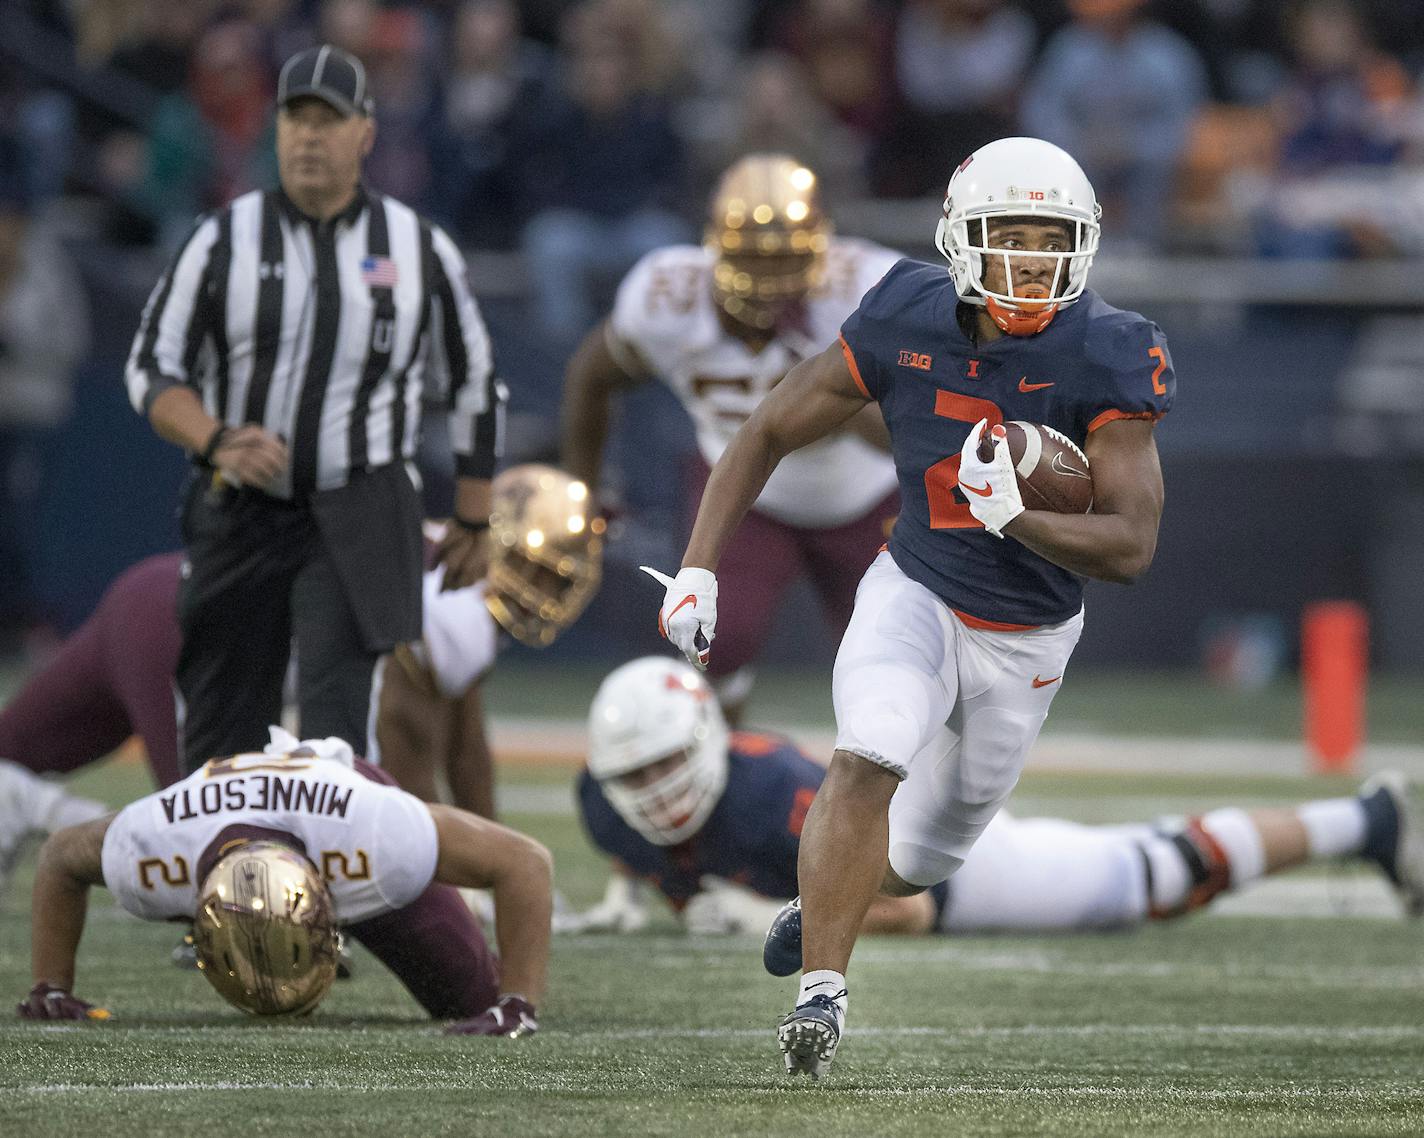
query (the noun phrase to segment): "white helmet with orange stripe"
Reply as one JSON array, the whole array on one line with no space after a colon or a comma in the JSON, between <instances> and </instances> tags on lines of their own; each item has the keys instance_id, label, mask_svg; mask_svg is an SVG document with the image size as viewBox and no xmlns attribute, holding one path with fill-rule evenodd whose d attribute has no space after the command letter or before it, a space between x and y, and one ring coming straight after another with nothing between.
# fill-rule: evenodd
<instances>
[{"instance_id":1,"label":"white helmet with orange stripe","mask_svg":"<svg viewBox=\"0 0 1424 1138\"><path fill-rule=\"evenodd\" d=\"M588 768L612 806L625 821L652 843L666 847L686 840L700 829L727 788L729 732L713 690L699 672L682 660L663 657L644 657L621 666L604 679L590 708Z\"/></svg>"},{"instance_id":2,"label":"white helmet with orange stripe","mask_svg":"<svg viewBox=\"0 0 1424 1138\"><path fill-rule=\"evenodd\" d=\"M970 154L951 176L934 241L950 265L949 271L961 301L985 307L1005 333L1029 336L1045 328L1057 310L1081 297L1099 243L1101 210L1091 184L1077 162L1064 150L1044 140L1020 137L995 140ZM1059 252L991 247L990 222L1006 218L1062 221L1069 227L1070 247ZM1049 286L1035 285L1015 292L1014 258L1050 259L1056 262ZM983 279L989 258L1003 258L1005 284L1002 291L988 290Z\"/></svg>"}]
</instances>

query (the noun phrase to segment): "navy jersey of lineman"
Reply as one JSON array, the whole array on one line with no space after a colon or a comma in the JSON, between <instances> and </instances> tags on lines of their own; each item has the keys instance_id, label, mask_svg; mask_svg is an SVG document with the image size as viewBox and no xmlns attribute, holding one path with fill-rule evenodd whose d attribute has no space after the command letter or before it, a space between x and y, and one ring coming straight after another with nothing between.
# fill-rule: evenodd
<instances>
[{"instance_id":1,"label":"navy jersey of lineman","mask_svg":"<svg viewBox=\"0 0 1424 1138\"><path fill-rule=\"evenodd\" d=\"M586 769L580 777L578 792L582 820L593 842L604 853L622 862L634 874L650 881L679 909L702 888L699 880L706 874L733 880L767 897L790 898L798 893L796 871L800 832L808 809L826 771L782 737L751 732L737 732L732 735L727 786L722 798L697 834L679 846L662 847L647 840L620 817Z\"/></svg>"},{"instance_id":2,"label":"navy jersey of lineman","mask_svg":"<svg viewBox=\"0 0 1424 1138\"><path fill-rule=\"evenodd\" d=\"M946 269L906 259L892 268L841 327L842 349L864 394L879 402L890 434L903 505L888 546L903 573L932 590L962 615L1009 626L1036 626L1068 620L1082 607L1082 579L1009 538L998 540L974 519L957 481L959 455L971 427L984 417L992 424L1020 419L1053 427L1083 447L1090 432L1117 418L1159 420L1172 406L1176 383L1164 336L1156 325L1140 315L1112 307L1091 290L1059 312L1044 331L1029 337L1006 336L977 346L962 331L956 318L957 295Z\"/></svg>"}]
</instances>

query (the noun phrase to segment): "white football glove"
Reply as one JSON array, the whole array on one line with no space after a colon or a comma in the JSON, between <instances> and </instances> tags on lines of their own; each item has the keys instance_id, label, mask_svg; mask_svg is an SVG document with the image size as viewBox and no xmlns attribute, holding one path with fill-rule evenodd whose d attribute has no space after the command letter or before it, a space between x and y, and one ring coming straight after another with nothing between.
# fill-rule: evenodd
<instances>
[{"instance_id":1,"label":"white football glove","mask_svg":"<svg viewBox=\"0 0 1424 1138\"><path fill-rule=\"evenodd\" d=\"M649 915L645 897L645 888L641 882L621 874L615 874L609 881L602 901L583 912L556 912L553 919L553 931L560 934L602 932L630 933L639 931L648 925Z\"/></svg>"},{"instance_id":2,"label":"white football glove","mask_svg":"<svg viewBox=\"0 0 1424 1138\"><path fill-rule=\"evenodd\" d=\"M1018 487L1017 478L1010 455L1004 428L998 425L989 430L989 437L993 442L993 459L985 463L978 456L978 448L987 426L987 419L981 419L971 430L962 450L958 479L959 485L968 501L971 514L991 533L1002 539L1004 527L1025 510Z\"/></svg>"},{"instance_id":3,"label":"white football glove","mask_svg":"<svg viewBox=\"0 0 1424 1138\"><path fill-rule=\"evenodd\" d=\"M701 935L762 934L783 906L784 902L769 899L744 886L713 875L705 875L699 880L703 890L689 900L681 915L688 933Z\"/></svg>"},{"instance_id":4,"label":"white football glove","mask_svg":"<svg viewBox=\"0 0 1424 1138\"><path fill-rule=\"evenodd\" d=\"M665 597L658 618L659 632L683 652L689 662L700 669L706 669L715 633L717 585L715 574L703 568L684 567L674 579L648 566L639 567L666 587Z\"/></svg>"},{"instance_id":5,"label":"white football glove","mask_svg":"<svg viewBox=\"0 0 1424 1138\"><path fill-rule=\"evenodd\" d=\"M354 768L354 753L351 745L338 737L300 740L280 726L270 725L269 730L269 742L263 749L264 754L279 757L290 755L301 749L309 750L320 758L333 760L349 768Z\"/></svg>"}]
</instances>

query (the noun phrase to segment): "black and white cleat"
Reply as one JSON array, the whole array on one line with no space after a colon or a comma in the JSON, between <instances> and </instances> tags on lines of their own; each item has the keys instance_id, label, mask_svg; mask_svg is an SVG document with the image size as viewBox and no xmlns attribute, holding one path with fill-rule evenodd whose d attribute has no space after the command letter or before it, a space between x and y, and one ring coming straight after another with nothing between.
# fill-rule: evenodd
<instances>
[{"instance_id":1,"label":"black and white cleat","mask_svg":"<svg viewBox=\"0 0 1424 1138\"><path fill-rule=\"evenodd\" d=\"M778 1042L784 1058L788 1075L793 1076L803 1071L813 1079L818 1079L828 1073L840 1039L843 1013L833 998L825 995L816 995L784 1017L778 1028Z\"/></svg>"}]
</instances>

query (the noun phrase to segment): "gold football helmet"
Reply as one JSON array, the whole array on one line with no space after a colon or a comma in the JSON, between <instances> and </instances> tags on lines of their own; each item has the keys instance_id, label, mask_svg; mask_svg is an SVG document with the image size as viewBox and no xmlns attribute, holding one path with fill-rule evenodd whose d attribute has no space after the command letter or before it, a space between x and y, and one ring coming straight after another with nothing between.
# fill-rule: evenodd
<instances>
[{"instance_id":1,"label":"gold football helmet","mask_svg":"<svg viewBox=\"0 0 1424 1138\"><path fill-rule=\"evenodd\" d=\"M490 520L492 544L486 591L486 605L499 624L520 642L537 647L547 646L582 613L599 586L605 520L592 514L588 486L552 466L527 464L507 469L494 480Z\"/></svg>"},{"instance_id":2,"label":"gold football helmet","mask_svg":"<svg viewBox=\"0 0 1424 1138\"><path fill-rule=\"evenodd\" d=\"M736 162L723 174L713 198L703 243L714 253L713 290L717 304L733 319L759 330L773 329L787 307L803 300L823 279L832 226L821 210L816 174L790 156L777 154L752 154Z\"/></svg>"},{"instance_id":3,"label":"gold football helmet","mask_svg":"<svg viewBox=\"0 0 1424 1138\"><path fill-rule=\"evenodd\" d=\"M221 857L201 883L193 933L198 967L223 998L239 1009L257 1015L300 1015L314 1010L336 977L340 941L332 899L318 869L295 849L276 840L242 841Z\"/></svg>"}]
</instances>

